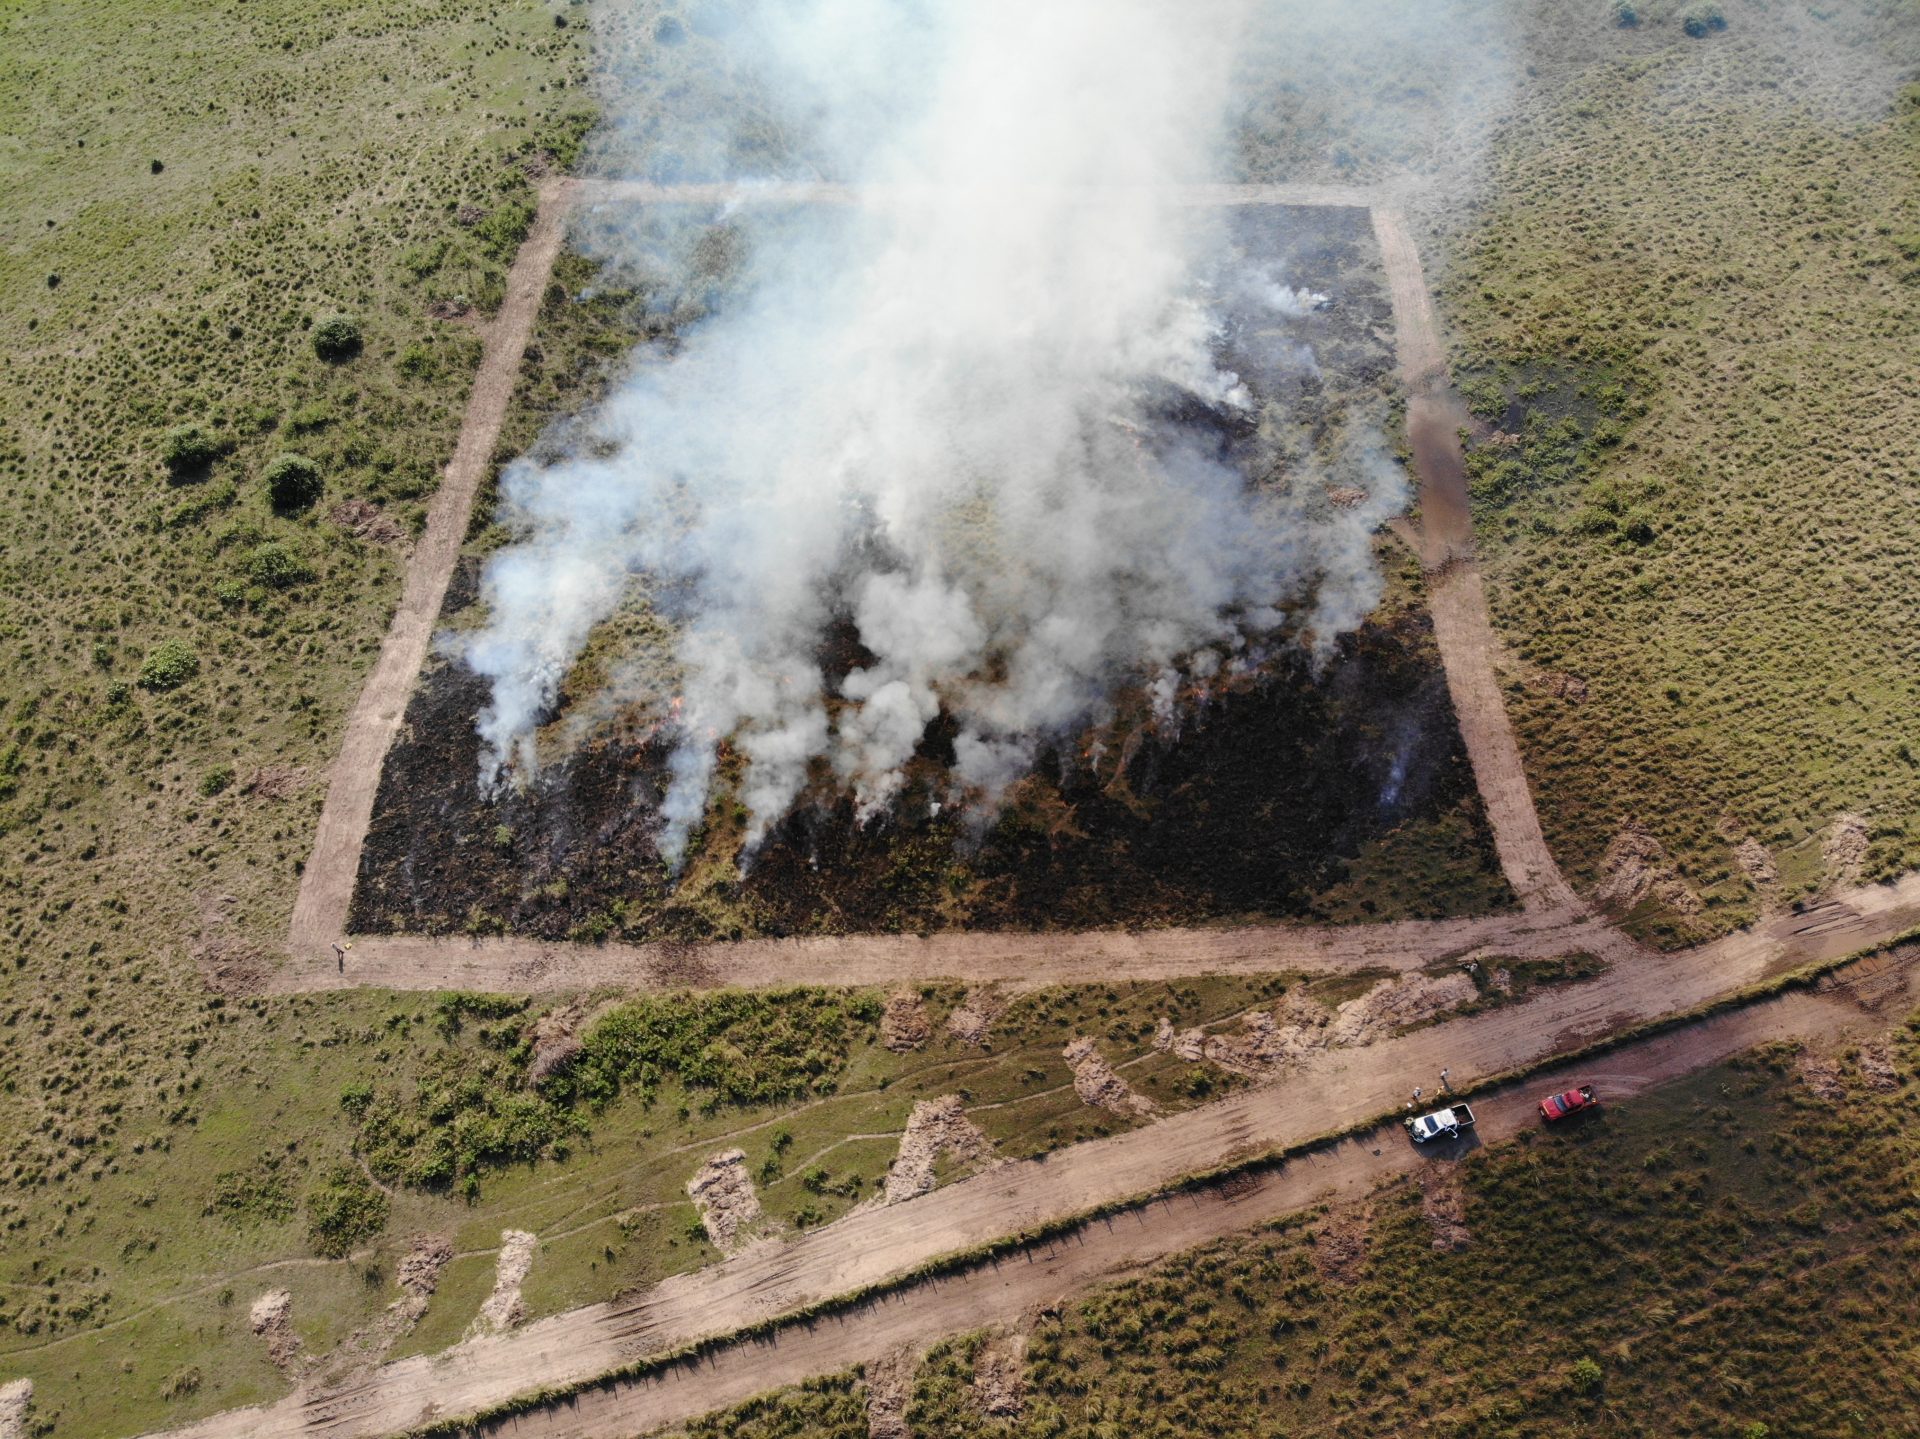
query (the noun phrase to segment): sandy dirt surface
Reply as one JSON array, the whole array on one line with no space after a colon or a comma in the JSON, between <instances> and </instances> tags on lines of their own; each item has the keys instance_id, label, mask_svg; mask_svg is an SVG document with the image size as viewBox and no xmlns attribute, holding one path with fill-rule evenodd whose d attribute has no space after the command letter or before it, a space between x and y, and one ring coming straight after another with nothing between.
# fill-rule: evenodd
<instances>
[{"instance_id":1,"label":"sandy dirt surface","mask_svg":"<svg viewBox=\"0 0 1920 1439\"><path fill-rule=\"evenodd\" d=\"M328 952L322 964L287 963L263 981L278 993L358 987L522 993L568 993L605 987L647 992L704 988L821 985L895 987L942 979L997 985L1010 992L1051 985L1149 981L1209 974L1330 973L1366 969L1410 972L1444 961L1499 954L1543 958L1579 951L1608 955L1633 951L1634 945L1598 919L1552 911L1466 919L1338 926L1279 925L1066 933L961 933L752 940L703 944L568 944L516 938L364 936L355 939L342 974Z\"/></svg>"},{"instance_id":2,"label":"sandy dirt surface","mask_svg":"<svg viewBox=\"0 0 1920 1439\"><path fill-rule=\"evenodd\" d=\"M0 1439L26 1439L33 1388L31 1380L17 1379L0 1386Z\"/></svg>"},{"instance_id":3,"label":"sandy dirt surface","mask_svg":"<svg viewBox=\"0 0 1920 1439\"><path fill-rule=\"evenodd\" d=\"M1489 1075L1544 1061L1632 1024L1695 1006L1819 954L1828 943L1857 948L1829 927L1770 944L1746 935L1666 959L1664 972L1617 967L1592 980L1540 992L1532 999L1360 1048L1325 1050L1274 1084L1037 1159L1008 1163L905 1204L865 1209L785 1243L758 1245L704 1270L671 1278L629 1301L586 1306L438 1356L399 1360L354 1383L212 1418L182 1431L202 1438L286 1434L372 1435L406 1428L434 1415L466 1413L540 1386L585 1380L618 1366L897 1278L931 1260L1173 1183L1241 1156L1350 1128L1401 1104L1410 1084L1433 1081L1445 1066L1463 1093ZM1532 1096L1577 1082L1596 1082L1615 1097L1765 1039L1870 1033L1888 1026L1915 995L1919 950L1860 985L1760 1002L1620 1051L1592 1066L1540 1075L1513 1095L1475 1095L1482 1140L1503 1137L1533 1123ZM769 1361L790 1351L814 1355L795 1376L841 1369L923 1332L887 1330L887 1322L923 1304L928 1338L977 1326L963 1297L977 1284L983 1297L1004 1279L1019 1293L1007 1315L1059 1292L1016 1285L1021 1270L1033 1283L1059 1271L1001 1261L979 1277L946 1280L877 1302L871 1309L801 1327L776 1344L747 1346L740 1398L784 1381ZM1180 1198L1091 1226L1105 1260L1055 1256L1074 1273L1097 1274L1244 1227L1228 1214L1160 1230L1153 1216L1185 1214L1201 1201ZM1358 1184L1413 1168L1421 1159L1391 1131L1286 1166L1257 1192L1271 1195L1279 1178L1295 1186L1278 1209L1232 1200L1230 1213L1283 1212L1323 1197L1320 1179L1349 1160ZM616 1392L632 1396L678 1394L681 1408L640 1409L616 1422L605 1410L585 1428L592 1403L549 1412L540 1433L587 1434L662 1424L731 1402L710 1359L693 1387L666 1378ZM1906 911L1881 915L1891 934L1920 918L1920 883ZM883 1319L865 1330L857 1320L870 1311Z\"/></svg>"},{"instance_id":4,"label":"sandy dirt surface","mask_svg":"<svg viewBox=\"0 0 1920 1439\"><path fill-rule=\"evenodd\" d=\"M967 1168L982 1168L994 1162L993 1145L985 1133L966 1116L961 1098L954 1094L916 1103L911 1112L896 1156L885 1177L882 1198L885 1204L897 1204L931 1192L935 1186L935 1168L942 1155Z\"/></svg>"},{"instance_id":5,"label":"sandy dirt surface","mask_svg":"<svg viewBox=\"0 0 1920 1439\"><path fill-rule=\"evenodd\" d=\"M864 1366L869 1439L910 1439L911 1434L905 1415L911 1400L914 1381L921 1359L921 1351L915 1346L904 1346L892 1350Z\"/></svg>"},{"instance_id":6,"label":"sandy dirt surface","mask_svg":"<svg viewBox=\"0 0 1920 1439\"><path fill-rule=\"evenodd\" d=\"M294 909L290 940L296 963L336 968L330 945L343 928L382 766L427 653L479 487L485 477L545 288L564 236L564 218L572 202L571 181L555 180L541 185L538 215L507 277L505 301L483 333L483 352L456 447L430 505L425 530L409 564L401 600L374 669L348 719L342 747L331 768L328 792Z\"/></svg>"},{"instance_id":7,"label":"sandy dirt surface","mask_svg":"<svg viewBox=\"0 0 1920 1439\"><path fill-rule=\"evenodd\" d=\"M709 1158L687 1186L687 1191L697 1210L713 1245L724 1254L731 1254L742 1246L764 1214L746 1164L745 1151L733 1149Z\"/></svg>"},{"instance_id":8,"label":"sandy dirt surface","mask_svg":"<svg viewBox=\"0 0 1920 1439\"><path fill-rule=\"evenodd\" d=\"M921 1049L932 1035L932 1025L920 995L914 991L899 991L889 997L884 1007L881 1022L882 1044L895 1054Z\"/></svg>"},{"instance_id":9,"label":"sandy dirt surface","mask_svg":"<svg viewBox=\"0 0 1920 1439\"><path fill-rule=\"evenodd\" d=\"M528 1231L506 1230L501 1234L501 1246L497 1260L494 1285L488 1297L482 1304L466 1336L469 1340L504 1333L516 1327L524 1317L522 1286L530 1270L537 1245L537 1237Z\"/></svg>"},{"instance_id":10,"label":"sandy dirt surface","mask_svg":"<svg viewBox=\"0 0 1920 1439\"><path fill-rule=\"evenodd\" d=\"M1083 1104L1128 1117L1146 1116L1154 1112L1155 1106L1151 1101L1135 1093L1103 1056L1092 1038L1078 1037L1068 1043L1061 1053L1072 1071L1074 1089Z\"/></svg>"}]
</instances>

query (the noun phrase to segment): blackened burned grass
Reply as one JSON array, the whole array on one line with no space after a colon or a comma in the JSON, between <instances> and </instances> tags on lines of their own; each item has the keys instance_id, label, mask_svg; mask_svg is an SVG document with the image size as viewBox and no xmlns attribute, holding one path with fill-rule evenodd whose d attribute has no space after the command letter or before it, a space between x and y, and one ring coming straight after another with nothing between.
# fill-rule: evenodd
<instances>
[{"instance_id":1,"label":"blackened burned grass","mask_svg":"<svg viewBox=\"0 0 1920 1439\"><path fill-rule=\"evenodd\" d=\"M471 718L485 696L479 680L457 669L438 669L421 684L384 774L351 919L357 932L511 932L547 938L730 938L744 935L984 928L1038 929L1316 915L1321 897L1346 885L1355 861L1399 835L1454 834L1443 846L1453 867L1403 896L1398 913L1428 916L1498 904L1505 898L1424 614L1409 606L1374 617L1319 676L1301 658L1281 658L1257 683L1220 694L1171 735L1145 719L1050 751L980 842L970 840L963 816L930 813L946 768L937 733L923 749L906 794L886 822L860 827L846 798L823 790L768 840L745 873L702 860L731 859L741 816L717 808L686 876L677 886L654 848L668 749L663 739L602 739L544 774L536 784L489 801L478 790L479 755Z\"/></svg>"},{"instance_id":2,"label":"blackened burned grass","mask_svg":"<svg viewBox=\"0 0 1920 1439\"><path fill-rule=\"evenodd\" d=\"M487 698L480 680L454 666L426 674L384 772L350 923L358 932L515 933L551 939L722 938L759 934L1166 924L1244 917L1368 920L1481 912L1511 902L1496 866L1420 599L1417 568L1395 575L1388 603L1318 671L1299 654L1276 656L1255 677L1184 700L1178 728L1150 724L1141 695L1120 696L1117 719L1103 730L1066 738L1044 755L985 836L944 802L952 732L935 724L892 814L864 829L827 773L740 875L744 814L723 792L739 766L723 753L723 787L677 883L654 849L669 740L641 728L605 731L522 790L490 800L480 795L474 716ZM1222 337L1222 359L1266 405L1258 442L1227 426L1220 441L1256 484L1317 496L1354 446L1387 433L1391 382L1390 313L1365 210L1252 206L1228 216L1232 283L1285 283L1301 292L1310 317L1285 324L1249 301ZM660 296L644 302L578 256L565 258L543 310L508 429L518 445L604 391L608 358L659 336ZM666 685L672 628L643 598L601 627L561 689L562 715L603 688L610 669L641 645ZM474 624L483 608L478 578L485 553L509 537L477 514L475 536L442 611L452 627ZM819 659L830 680L866 660L850 628L828 637Z\"/></svg>"}]
</instances>

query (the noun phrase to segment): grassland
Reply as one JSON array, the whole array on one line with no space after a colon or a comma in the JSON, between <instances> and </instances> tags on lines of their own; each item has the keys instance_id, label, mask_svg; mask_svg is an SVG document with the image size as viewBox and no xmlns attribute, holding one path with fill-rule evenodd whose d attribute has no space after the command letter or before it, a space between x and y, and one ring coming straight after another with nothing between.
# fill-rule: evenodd
<instances>
[{"instance_id":1,"label":"grassland","mask_svg":"<svg viewBox=\"0 0 1920 1439\"><path fill-rule=\"evenodd\" d=\"M1725 29L1688 38L1669 6L1642 6L1637 27L1579 22L1605 7L1555 4L1529 10L1519 42L1533 70L1491 146L1483 209L1447 237L1441 306L1457 336L1456 369L1484 426L1474 457L1476 506L1493 612L1513 651L1507 689L1549 841L1576 882L1602 883L1615 837L1636 824L1665 852L1645 857L1680 883L1623 898L1636 929L1669 942L1721 931L1844 877L1853 860L1824 854L1836 815L1860 815L1862 878L1920 866L1920 760L1911 719L1920 690L1913 487L1920 472L1920 389L1912 359L1920 316L1920 23L1912 6L1861 2L1817 8L1785 3L1727 6ZM1738 860L1743 841L1765 849L1778 882Z\"/></svg>"},{"instance_id":2,"label":"grassland","mask_svg":"<svg viewBox=\"0 0 1920 1439\"><path fill-rule=\"evenodd\" d=\"M566 1084L526 1084L539 1010L511 998L379 994L209 1001L157 1094L157 1113L105 1099L100 1123L125 1127L90 1147L82 1185L20 1184L6 1202L7 1251L0 1259L0 1372L34 1379L37 1415L69 1432L129 1433L283 1393L287 1384L247 1325L251 1301L273 1288L291 1291L293 1323L308 1355L324 1356L394 1301L396 1265L419 1234L445 1234L456 1253L422 1322L393 1352L428 1352L460 1338L489 1289L503 1229L530 1230L540 1243L523 1295L532 1316L600 1299L715 1260L684 1187L709 1154L743 1147L768 1216L788 1233L826 1222L877 1192L915 1101L958 1092L1001 1156L1026 1157L1134 1124L1081 1103L1060 1050L1071 1036L1091 1034L1128 1082L1166 1111L1201 1103L1241 1081L1153 1050L1151 1038L1161 1015L1184 1025L1224 1021L1301 978L1039 991L1016 1000L996 1022L986 1050L952 1039L943 1027L961 992L935 989L922 997L934 1034L922 1050L896 1054L881 1043L879 995L817 990L735 998L720 1015L700 1000L641 1001L626 1010L646 1043L588 1041ZM368 1233L325 1223L324 1196L344 1188L372 1201L377 1215ZM1308 992L1332 1005L1354 992L1348 977L1309 984ZM191 1392L168 1395L170 1382L191 1371L201 1376Z\"/></svg>"},{"instance_id":3,"label":"grassland","mask_svg":"<svg viewBox=\"0 0 1920 1439\"><path fill-rule=\"evenodd\" d=\"M1457 1168L1469 1238L1464 1249L1438 1247L1419 1184L1398 1180L1352 1210L1301 1219L1177 1258L1136 1280L1099 1290L1039 1320L1029 1336L1024 1413L1017 1419L983 1417L972 1393L979 1334L936 1347L921 1370L906 1418L918 1439L1143 1436L1485 1435L1860 1436L1908 1432L1920 1418L1920 1396L1904 1358L1919 1337L1907 1295L1917 1263L1910 1192L1920 1167L1920 1132L1912 1118L1917 1031L1910 1023L1895 1043L1896 1087L1880 1089L1858 1065L1846 1067L1838 1101L1814 1096L1784 1047L1756 1053L1610 1111L1577 1129L1474 1155ZM839 1439L865 1435L864 1390L852 1375L773 1395L689 1427L689 1439Z\"/></svg>"}]
</instances>

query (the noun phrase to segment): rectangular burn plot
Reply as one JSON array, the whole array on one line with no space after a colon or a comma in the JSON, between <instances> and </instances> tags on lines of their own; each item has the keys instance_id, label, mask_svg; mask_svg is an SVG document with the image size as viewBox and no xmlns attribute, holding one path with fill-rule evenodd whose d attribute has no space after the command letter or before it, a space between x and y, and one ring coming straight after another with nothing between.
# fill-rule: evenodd
<instances>
[{"instance_id":1,"label":"rectangular burn plot","mask_svg":"<svg viewBox=\"0 0 1920 1439\"><path fill-rule=\"evenodd\" d=\"M1015 385L970 363L969 310L901 332L884 293L780 311L781 295L722 297L670 361L710 385L689 400L627 366L552 469L507 474L506 566L463 568L443 618L456 637L422 679L383 774L350 922L358 932L502 932L579 939L1174 923L1252 916L1389 917L1474 912L1505 902L1411 567L1374 538L1405 498L1405 478L1389 455L1390 315L1366 211L1258 206L1214 211L1183 288L1118 336L1063 301ZM616 584L576 641L538 652L552 635L502 618L529 592L542 604L612 554ZM838 464L883 478L804 496L725 475L741 448L803 490ZM1073 341L1108 338L1133 369L1072 373L1073 392L1037 395L1085 357ZM539 531L537 511L553 491L605 521L599 531ZM550 685L513 690L514 644L543 655ZM656 487L646 510L581 487L628 479ZM777 272L746 233L719 250L746 272ZM822 386L828 441L793 397L806 383ZM874 455L933 473L904 489ZM662 439L664 420L688 417L697 445ZM874 273L905 261L867 237ZM902 382L941 379L937 404ZM890 435L887 420L903 411L918 427ZM638 434L660 450L623 459ZM825 378L800 373L817 352Z\"/></svg>"}]
</instances>

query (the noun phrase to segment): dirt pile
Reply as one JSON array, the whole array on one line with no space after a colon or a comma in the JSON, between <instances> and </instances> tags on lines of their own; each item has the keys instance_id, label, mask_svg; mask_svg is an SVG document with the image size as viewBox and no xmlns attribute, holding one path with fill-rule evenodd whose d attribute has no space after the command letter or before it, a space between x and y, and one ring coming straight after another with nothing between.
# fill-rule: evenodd
<instances>
[{"instance_id":1,"label":"dirt pile","mask_svg":"<svg viewBox=\"0 0 1920 1439\"><path fill-rule=\"evenodd\" d=\"M1422 1194L1422 1212L1432 1234L1432 1246L1435 1251L1445 1253L1459 1252L1471 1245L1472 1235L1467 1223L1467 1198L1455 1164L1436 1163L1419 1172L1418 1181Z\"/></svg>"},{"instance_id":2,"label":"dirt pile","mask_svg":"<svg viewBox=\"0 0 1920 1439\"><path fill-rule=\"evenodd\" d=\"M1884 1040L1876 1040L1862 1045L1856 1056L1856 1064L1867 1087L1878 1093L1891 1093L1901 1087L1902 1077L1895 1063L1891 1050Z\"/></svg>"},{"instance_id":3,"label":"dirt pile","mask_svg":"<svg viewBox=\"0 0 1920 1439\"><path fill-rule=\"evenodd\" d=\"M256 768L240 787L240 792L251 797L272 802L284 801L295 796L307 782L307 773L304 768L282 764L273 764Z\"/></svg>"},{"instance_id":4,"label":"dirt pile","mask_svg":"<svg viewBox=\"0 0 1920 1439\"><path fill-rule=\"evenodd\" d=\"M262 947L234 931L229 925L230 909L237 902L231 895L201 896L199 903L199 931L191 947L194 962L210 988L222 993L244 995L255 993L265 985L273 972L273 963Z\"/></svg>"},{"instance_id":5,"label":"dirt pile","mask_svg":"<svg viewBox=\"0 0 1920 1439\"><path fill-rule=\"evenodd\" d=\"M364 499L355 498L347 500L335 506L328 514L329 521L342 530L368 542L379 544L389 544L406 540L407 530L388 515L377 505Z\"/></svg>"},{"instance_id":6,"label":"dirt pile","mask_svg":"<svg viewBox=\"0 0 1920 1439\"><path fill-rule=\"evenodd\" d=\"M1312 1260L1322 1280L1348 1287L1358 1281L1365 1266L1372 1216L1371 1208L1358 1207L1333 1212L1311 1235L1313 1245Z\"/></svg>"},{"instance_id":7,"label":"dirt pile","mask_svg":"<svg viewBox=\"0 0 1920 1439\"><path fill-rule=\"evenodd\" d=\"M1734 855L1741 868L1755 885L1763 887L1778 885L1779 874L1772 856L1765 846L1750 836L1740 839L1734 846Z\"/></svg>"},{"instance_id":8,"label":"dirt pile","mask_svg":"<svg viewBox=\"0 0 1920 1439\"><path fill-rule=\"evenodd\" d=\"M863 1366L869 1439L910 1439L911 1433L904 1416L911 1399L915 1375L920 1363L920 1355L914 1347L907 1346L895 1350Z\"/></svg>"},{"instance_id":9,"label":"dirt pile","mask_svg":"<svg viewBox=\"0 0 1920 1439\"><path fill-rule=\"evenodd\" d=\"M319 1364L313 1381L322 1385L338 1383L378 1365L396 1342L411 1332L426 1313L441 1271L454 1253L450 1240L442 1234L419 1235L397 1265L395 1281L402 1294L375 1318L350 1334Z\"/></svg>"},{"instance_id":10,"label":"dirt pile","mask_svg":"<svg viewBox=\"0 0 1920 1439\"><path fill-rule=\"evenodd\" d=\"M921 996L915 991L900 991L888 997L881 1018L881 1036L884 1047L896 1054L921 1049L931 1036L932 1026Z\"/></svg>"},{"instance_id":11,"label":"dirt pile","mask_svg":"<svg viewBox=\"0 0 1920 1439\"><path fill-rule=\"evenodd\" d=\"M533 1233L508 1229L502 1233L493 1289L481 1306L466 1335L468 1339L503 1333L519 1324L525 1313L521 1292L522 1285L530 1269L537 1241Z\"/></svg>"},{"instance_id":12,"label":"dirt pile","mask_svg":"<svg viewBox=\"0 0 1920 1439\"><path fill-rule=\"evenodd\" d=\"M34 1388L30 1380L21 1378L0 1386L0 1439L26 1439L28 1432L28 1418Z\"/></svg>"},{"instance_id":13,"label":"dirt pile","mask_svg":"<svg viewBox=\"0 0 1920 1439\"><path fill-rule=\"evenodd\" d=\"M1846 887L1857 880L1866 856L1870 840L1870 826L1865 817L1852 813L1843 813L1835 816L1822 838L1822 853L1832 887Z\"/></svg>"},{"instance_id":14,"label":"dirt pile","mask_svg":"<svg viewBox=\"0 0 1920 1439\"><path fill-rule=\"evenodd\" d=\"M1386 1038L1403 1029L1429 1021L1477 997L1478 990L1470 976L1458 971L1440 976L1413 974L1401 980L1385 980L1361 997L1339 1005L1328 1031L1328 1043L1336 1047L1364 1045Z\"/></svg>"},{"instance_id":15,"label":"dirt pile","mask_svg":"<svg viewBox=\"0 0 1920 1439\"><path fill-rule=\"evenodd\" d=\"M527 1082L535 1086L570 1067L585 1047L579 1036L591 1027L592 1023L615 1005L614 1000L596 1004L582 997L559 1006L535 1020L530 1033L534 1048L528 1067Z\"/></svg>"},{"instance_id":16,"label":"dirt pile","mask_svg":"<svg viewBox=\"0 0 1920 1439\"><path fill-rule=\"evenodd\" d=\"M976 987L968 990L961 1004L950 1013L947 1020L948 1033L959 1042L977 1047L985 1047L993 1025L1005 1008L1005 1001L998 991L988 987Z\"/></svg>"},{"instance_id":17,"label":"dirt pile","mask_svg":"<svg viewBox=\"0 0 1920 1439\"><path fill-rule=\"evenodd\" d=\"M982 1416L1010 1420L1018 1419L1024 1411L1024 1365L1027 1343L1025 1335L996 1333L988 1337L975 1353L972 1400Z\"/></svg>"},{"instance_id":18,"label":"dirt pile","mask_svg":"<svg viewBox=\"0 0 1920 1439\"><path fill-rule=\"evenodd\" d=\"M1843 1069L1833 1058L1803 1051L1796 1061L1796 1067L1803 1081L1816 1097L1831 1103L1843 1099L1847 1091Z\"/></svg>"},{"instance_id":19,"label":"dirt pile","mask_svg":"<svg viewBox=\"0 0 1920 1439\"><path fill-rule=\"evenodd\" d=\"M1072 1070L1074 1088L1083 1103L1129 1117L1145 1116L1155 1111L1152 1101L1135 1093L1098 1051L1093 1038L1079 1037L1071 1041L1062 1052Z\"/></svg>"},{"instance_id":20,"label":"dirt pile","mask_svg":"<svg viewBox=\"0 0 1920 1439\"><path fill-rule=\"evenodd\" d=\"M1448 1012L1477 997L1478 990L1468 974L1457 972L1439 976L1416 975L1382 981L1368 992L1331 1010L1298 988L1289 990L1275 1009L1258 1009L1241 1016L1241 1035L1213 1035L1198 1027L1176 1032L1170 1020L1162 1018L1154 1039L1154 1048L1192 1062L1205 1061L1235 1073L1260 1077L1326 1048L1366 1045Z\"/></svg>"},{"instance_id":21,"label":"dirt pile","mask_svg":"<svg viewBox=\"0 0 1920 1439\"><path fill-rule=\"evenodd\" d=\"M948 1095L914 1105L896 1157L886 1173L882 1203L895 1204L929 1192L935 1187L935 1166L943 1154L970 1168L985 1167L994 1161L992 1142L965 1114L959 1095Z\"/></svg>"},{"instance_id":22,"label":"dirt pile","mask_svg":"<svg viewBox=\"0 0 1920 1439\"><path fill-rule=\"evenodd\" d=\"M425 1303L435 1293L440 1272L453 1256L453 1246L447 1236L435 1234L419 1237L400 1262L396 1274L396 1283L406 1296L400 1303L415 1299L424 1313Z\"/></svg>"},{"instance_id":23,"label":"dirt pile","mask_svg":"<svg viewBox=\"0 0 1920 1439\"><path fill-rule=\"evenodd\" d=\"M291 1325L291 1295L289 1290L281 1289L268 1292L257 1299L249 1309L249 1328L253 1334L265 1339L269 1360L283 1372L293 1367L302 1343Z\"/></svg>"},{"instance_id":24,"label":"dirt pile","mask_svg":"<svg viewBox=\"0 0 1920 1439\"><path fill-rule=\"evenodd\" d=\"M747 1168L744 1150L734 1149L709 1158L686 1188L714 1245L724 1254L733 1253L744 1241L746 1232L762 1218L763 1212Z\"/></svg>"},{"instance_id":25,"label":"dirt pile","mask_svg":"<svg viewBox=\"0 0 1920 1439\"><path fill-rule=\"evenodd\" d=\"M1623 914L1650 897L1676 913L1695 914L1702 910L1702 901L1678 874L1660 843L1642 826L1630 823L1610 844L1601 862L1602 878L1593 895L1597 903L1616 914Z\"/></svg>"}]
</instances>

